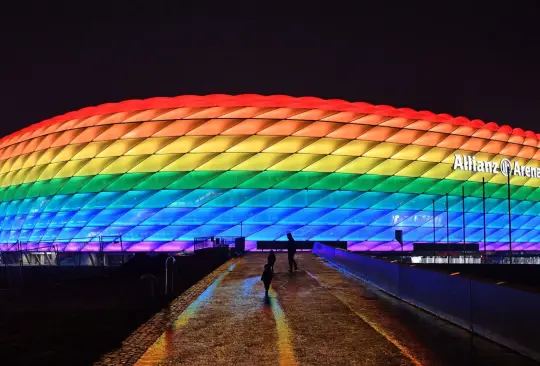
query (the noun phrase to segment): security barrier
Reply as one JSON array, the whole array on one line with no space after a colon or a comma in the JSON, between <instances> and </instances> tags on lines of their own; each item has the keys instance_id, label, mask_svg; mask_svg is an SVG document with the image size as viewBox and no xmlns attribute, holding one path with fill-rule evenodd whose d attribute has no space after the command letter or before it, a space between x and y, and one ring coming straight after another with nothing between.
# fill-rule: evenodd
<instances>
[{"instance_id":1,"label":"security barrier","mask_svg":"<svg viewBox=\"0 0 540 366\"><path fill-rule=\"evenodd\" d=\"M341 267L380 289L400 299L447 320L468 330L485 337L534 359L540 362L540 317L538 313L540 306L540 294L469 279L458 275L454 276L379 259L316 243L313 248L313 253Z\"/></svg>"}]
</instances>

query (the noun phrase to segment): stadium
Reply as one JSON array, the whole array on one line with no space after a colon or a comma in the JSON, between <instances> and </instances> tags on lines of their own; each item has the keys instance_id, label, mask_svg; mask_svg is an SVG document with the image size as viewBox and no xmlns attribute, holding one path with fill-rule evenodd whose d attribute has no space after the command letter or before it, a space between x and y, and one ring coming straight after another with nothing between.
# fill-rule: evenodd
<instances>
[{"instance_id":1,"label":"stadium","mask_svg":"<svg viewBox=\"0 0 540 366\"><path fill-rule=\"evenodd\" d=\"M0 140L0 251L11 251L54 246L61 251L179 251L192 249L197 237L245 237L248 250L259 241L281 241L289 231L299 241L345 241L351 251L391 251L403 248L394 239L395 230L403 230L404 250L411 250L413 242L485 242L488 250L508 250L511 241L514 250L538 250L540 246L540 191L538 187L540 172L539 134L510 126L425 111L306 97L243 95L209 95L125 101L86 108L29 126Z\"/></svg>"}]
</instances>

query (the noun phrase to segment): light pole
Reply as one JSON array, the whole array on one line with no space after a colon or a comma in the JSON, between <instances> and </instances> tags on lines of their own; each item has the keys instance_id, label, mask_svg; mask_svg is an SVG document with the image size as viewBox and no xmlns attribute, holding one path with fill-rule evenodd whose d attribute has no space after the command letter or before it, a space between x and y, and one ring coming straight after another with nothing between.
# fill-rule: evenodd
<instances>
[{"instance_id":1,"label":"light pole","mask_svg":"<svg viewBox=\"0 0 540 366\"><path fill-rule=\"evenodd\" d=\"M510 264L513 264L512 243L512 231L511 210L511 194L510 181L510 177L512 170L510 169L512 168L508 169L507 183L508 191L508 215L509 235L509 248L510 260Z\"/></svg>"},{"instance_id":2,"label":"light pole","mask_svg":"<svg viewBox=\"0 0 540 366\"><path fill-rule=\"evenodd\" d=\"M432 202L432 215L433 233L433 244L436 244L436 231L435 214L435 199L433 199Z\"/></svg>"},{"instance_id":3,"label":"light pole","mask_svg":"<svg viewBox=\"0 0 540 366\"><path fill-rule=\"evenodd\" d=\"M487 235L486 220L486 208L485 199L486 201L485 194L485 178L482 178L482 187L483 207L483 223L484 243L484 263L487 264L487 257L486 244L487 238L486 240Z\"/></svg>"}]
</instances>

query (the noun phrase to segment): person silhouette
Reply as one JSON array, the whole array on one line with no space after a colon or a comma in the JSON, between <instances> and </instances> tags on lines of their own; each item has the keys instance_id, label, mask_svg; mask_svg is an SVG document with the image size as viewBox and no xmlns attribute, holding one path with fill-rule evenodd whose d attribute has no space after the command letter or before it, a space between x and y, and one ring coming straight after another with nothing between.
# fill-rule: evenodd
<instances>
[{"instance_id":1,"label":"person silhouette","mask_svg":"<svg viewBox=\"0 0 540 366\"><path fill-rule=\"evenodd\" d=\"M293 267L295 271L296 269L297 271L298 267L294 257L295 257L296 251L296 243L291 233L287 233L288 242L287 247L288 256L289 268L289 272L293 272Z\"/></svg>"},{"instance_id":2,"label":"person silhouette","mask_svg":"<svg viewBox=\"0 0 540 366\"><path fill-rule=\"evenodd\" d=\"M261 278L261 282L262 280L265 288L265 299L268 299L268 293L272 280L273 275L271 267L269 263L268 263L266 264L265 264L263 272Z\"/></svg>"},{"instance_id":3,"label":"person silhouette","mask_svg":"<svg viewBox=\"0 0 540 366\"><path fill-rule=\"evenodd\" d=\"M268 264L270 265L272 272L274 272L274 265L276 261L276 257L274 251L272 250L271 249L267 259L268 260Z\"/></svg>"}]
</instances>

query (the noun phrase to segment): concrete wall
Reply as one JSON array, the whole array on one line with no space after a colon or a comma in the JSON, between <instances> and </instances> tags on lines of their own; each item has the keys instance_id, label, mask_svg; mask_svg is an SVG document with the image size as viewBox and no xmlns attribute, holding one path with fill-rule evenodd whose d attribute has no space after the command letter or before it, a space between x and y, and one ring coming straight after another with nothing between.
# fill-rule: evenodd
<instances>
[{"instance_id":1,"label":"concrete wall","mask_svg":"<svg viewBox=\"0 0 540 366\"><path fill-rule=\"evenodd\" d=\"M534 359L540 362L540 293L530 292L466 278L395 263L327 246L318 243L314 245L313 252L321 257L342 267L359 277L392 295L452 322L464 328L486 337Z\"/></svg>"}]
</instances>

